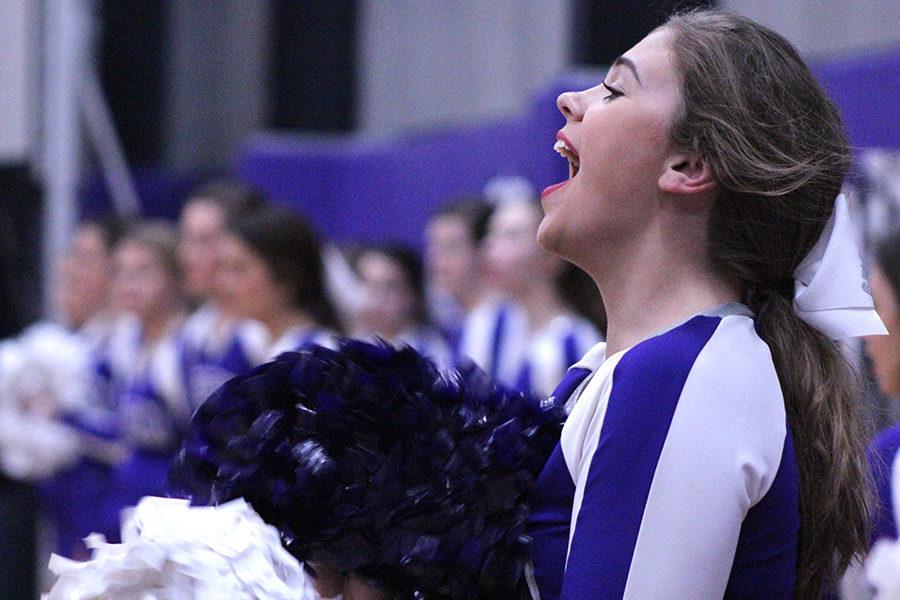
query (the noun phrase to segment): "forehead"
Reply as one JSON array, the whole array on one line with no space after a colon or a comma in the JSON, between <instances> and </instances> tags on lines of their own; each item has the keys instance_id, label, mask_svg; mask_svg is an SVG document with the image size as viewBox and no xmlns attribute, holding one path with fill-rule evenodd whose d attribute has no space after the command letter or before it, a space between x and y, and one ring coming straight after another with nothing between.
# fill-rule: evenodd
<instances>
[{"instance_id":1,"label":"forehead","mask_svg":"<svg viewBox=\"0 0 900 600\"><path fill-rule=\"evenodd\" d=\"M73 239L73 245L78 249L85 250L92 250L99 249L105 245L104 239L100 230L96 225L84 225L77 230Z\"/></svg>"},{"instance_id":2,"label":"forehead","mask_svg":"<svg viewBox=\"0 0 900 600\"><path fill-rule=\"evenodd\" d=\"M643 87L650 89L669 88L677 86L677 76L672 59L671 46L673 31L661 28L652 32L625 53L623 57L628 59L634 64ZM633 77L632 71L623 65L616 65L610 72L617 77Z\"/></svg>"},{"instance_id":3,"label":"forehead","mask_svg":"<svg viewBox=\"0 0 900 600\"><path fill-rule=\"evenodd\" d=\"M359 259L359 269L365 277L381 278L404 279L404 272L400 265L395 262L393 258L377 252L367 252Z\"/></svg>"},{"instance_id":4,"label":"forehead","mask_svg":"<svg viewBox=\"0 0 900 600\"><path fill-rule=\"evenodd\" d=\"M239 237L229 233L221 240L218 251L230 258L238 258L251 260L257 257L252 248Z\"/></svg>"},{"instance_id":5,"label":"forehead","mask_svg":"<svg viewBox=\"0 0 900 600\"><path fill-rule=\"evenodd\" d=\"M536 226L541 217L538 207L525 201L520 202L512 202L501 206L496 209L491 219L491 224L492 228L525 227Z\"/></svg>"},{"instance_id":6,"label":"forehead","mask_svg":"<svg viewBox=\"0 0 900 600\"><path fill-rule=\"evenodd\" d=\"M158 254L153 247L138 240L130 239L126 239L120 243L115 252L115 259L121 264L141 264L155 262L159 259Z\"/></svg>"},{"instance_id":7,"label":"forehead","mask_svg":"<svg viewBox=\"0 0 900 600\"><path fill-rule=\"evenodd\" d=\"M203 198L199 198L191 201L186 205L182 213L182 225L197 227L205 225L218 226L224 221L224 214L220 207L212 202Z\"/></svg>"}]
</instances>

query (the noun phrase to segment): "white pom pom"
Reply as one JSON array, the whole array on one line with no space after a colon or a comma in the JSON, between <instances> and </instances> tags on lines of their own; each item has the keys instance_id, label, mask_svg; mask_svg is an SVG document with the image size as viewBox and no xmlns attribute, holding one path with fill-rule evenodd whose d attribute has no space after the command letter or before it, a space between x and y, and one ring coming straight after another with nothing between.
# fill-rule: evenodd
<instances>
[{"instance_id":1,"label":"white pom pom","mask_svg":"<svg viewBox=\"0 0 900 600\"><path fill-rule=\"evenodd\" d=\"M100 600L104 597L131 600L200 600L212 598L227 598L237 600L319 600L313 587L299 563L281 545L278 531L267 524L241 499L216 507L192 507L184 500L146 497L127 515L122 531L123 544L108 544L99 536L88 537L88 547L93 549L92 561L77 563L53 556L49 568L60 577L44 600Z\"/></svg>"}]
</instances>

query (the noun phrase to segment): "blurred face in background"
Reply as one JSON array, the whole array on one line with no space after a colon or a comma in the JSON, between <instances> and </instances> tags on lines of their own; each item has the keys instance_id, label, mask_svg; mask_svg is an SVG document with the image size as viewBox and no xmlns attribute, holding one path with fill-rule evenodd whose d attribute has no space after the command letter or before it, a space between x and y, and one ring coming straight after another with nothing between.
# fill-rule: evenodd
<instances>
[{"instance_id":1,"label":"blurred face in background","mask_svg":"<svg viewBox=\"0 0 900 600\"><path fill-rule=\"evenodd\" d=\"M472 287L478 285L481 266L479 248L464 219L454 215L443 215L434 218L428 225L426 232L427 250L427 268L430 283L443 292L457 298L470 293Z\"/></svg>"},{"instance_id":2,"label":"blurred face in background","mask_svg":"<svg viewBox=\"0 0 900 600\"><path fill-rule=\"evenodd\" d=\"M513 296L525 293L535 283L535 278L550 278L559 267L559 260L541 250L536 241L536 235L542 216L539 205L524 201L504 204L497 208L491 217L485 244L485 252L488 278L501 290Z\"/></svg>"},{"instance_id":3,"label":"blurred face in background","mask_svg":"<svg viewBox=\"0 0 900 600\"><path fill-rule=\"evenodd\" d=\"M866 338L866 348L868 353L873 360L875 373L880 388L886 395L900 395L900 339L900 301L887 277L880 268L876 267L872 270L870 281L875 306L890 335L885 336L872 336Z\"/></svg>"},{"instance_id":4,"label":"blurred face in background","mask_svg":"<svg viewBox=\"0 0 900 600\"><path fill-rule=\"evenodd\" d=\"M179 227L178 259L183 275L183 283L186 293L192 298L199 301L207 300L214 295L218 247L225 233L225 216L220 208L211 202L205 201L201 198L196 198L189 201L182 212Z\"/></svg>"},{"instance_id":5,"label":"blurred face in background","mask_svg":"<svg viewBox=\"0 0 900 600\"><path fill-rule=\"evenodd\" d=\"M366 291L366 303L359 316L358 328L361 334L375 334L387 337L392 337L413 326L415 321L416 299L415 292L403 268L391 257L375 251L370 251L363 254L357 262L357 269Z\"/></svg>"},{"instance_id":6,"label":"blurred face in background","mask_svg":"<svg viewBox=\"0 0 900 600\"><path fill-rule=\"evenodd\" d=\"M180 283L177 275L166 264L163 258L153 246L135 240L125 239L116 249L114 255L114 270L113 289L116 308L133 313L143 321L158 319L176 311L181 298Z\"/></svg>"},{"instance_id":7,"label":"blurred face in background","mask_svg":"<svg viewBox=\"0 0 900 600\"><path fill-rule=\"evenodd\" d=\"M265 261L247 244L238 237L226 233L219 247L219 264L216 272L215 283L216 294L222 310L239 318L255 319L265 322L272 313L290 309L289 292L285 286L276 280Z\"/></svg>"},{"instance_id":8,"label":"blurred face in background","mask_svg":"<svg viewBox=\"0 0 900 600\"><path fill-rule=\"evenodd\" d=\"M81 226L76 232L69 249L61 264L57 292L57 300L59 308L67 324L72 327L79 327L109 307L110 295L112 260L101 230L95 225Z\"/></svg>"}]
</instances>

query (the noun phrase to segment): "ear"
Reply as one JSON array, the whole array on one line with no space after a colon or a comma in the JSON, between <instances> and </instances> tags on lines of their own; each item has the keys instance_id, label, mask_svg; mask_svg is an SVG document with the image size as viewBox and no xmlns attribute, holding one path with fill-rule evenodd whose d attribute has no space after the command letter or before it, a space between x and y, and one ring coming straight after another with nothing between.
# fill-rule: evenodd
<instances>
[{"instance_id":1,"label":"ear","mask_svg":"<svg viewBox=\"0 0 900 600\"><path fill-rule=\"evenodd\" d=\"M706 193L715 189L716 185L710 166L703 155L693 153L675 153L666 160L665 169L658 182L660 190L671 194L687 196Z\"/></svg>"}]
</instances>

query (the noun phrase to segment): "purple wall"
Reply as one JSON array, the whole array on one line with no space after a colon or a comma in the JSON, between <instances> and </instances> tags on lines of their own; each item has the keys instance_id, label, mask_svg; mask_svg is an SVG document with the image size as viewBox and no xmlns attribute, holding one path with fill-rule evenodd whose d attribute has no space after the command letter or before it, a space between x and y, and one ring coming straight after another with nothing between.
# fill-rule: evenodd
<instances>
[{"instance_id":1,"label":"purple wall","mask_svg":"<svg viewBox=\"0 0 900 600\"><path fill-rule=\"evenodd\" d=\"M567 165L552 149L555 132L565 123L555 106L555 97L562 91L593 86L600 81L585 75L572 75L553 82L534 96L528 109L518 117L374 140L351 136L341 138L310 136L260 135L247 140L238 151L235 167L238 176L262 188L278 201L297 207L312 220L325 237L343 242L397 240L421 247L424 224L438 205L449 199L478 193L490 177L497 175L518 175L529 179L538 191L567 176ZM856 147L900 148L900 46L896 48L813 65L814 72L842 110L852 145ZM147 215L174 217L189 188L200 178L195 173L185 177L159 169L136 172L138 188ZM97 214L109 206L106 189L99 176L86 181L82 214Z\"/></svg>"},{"instance_id":2,"label":"purple wall","mask_svg":"<svg viewBox=\"0 0 900 600\"><path fill-rule=\"evenodd\" d=\"M893 48L813 65L813 70L828 93L841 109L851 144L856 148L874 147L900 149L900 45Z\"/></svg>"}]
</instances>

